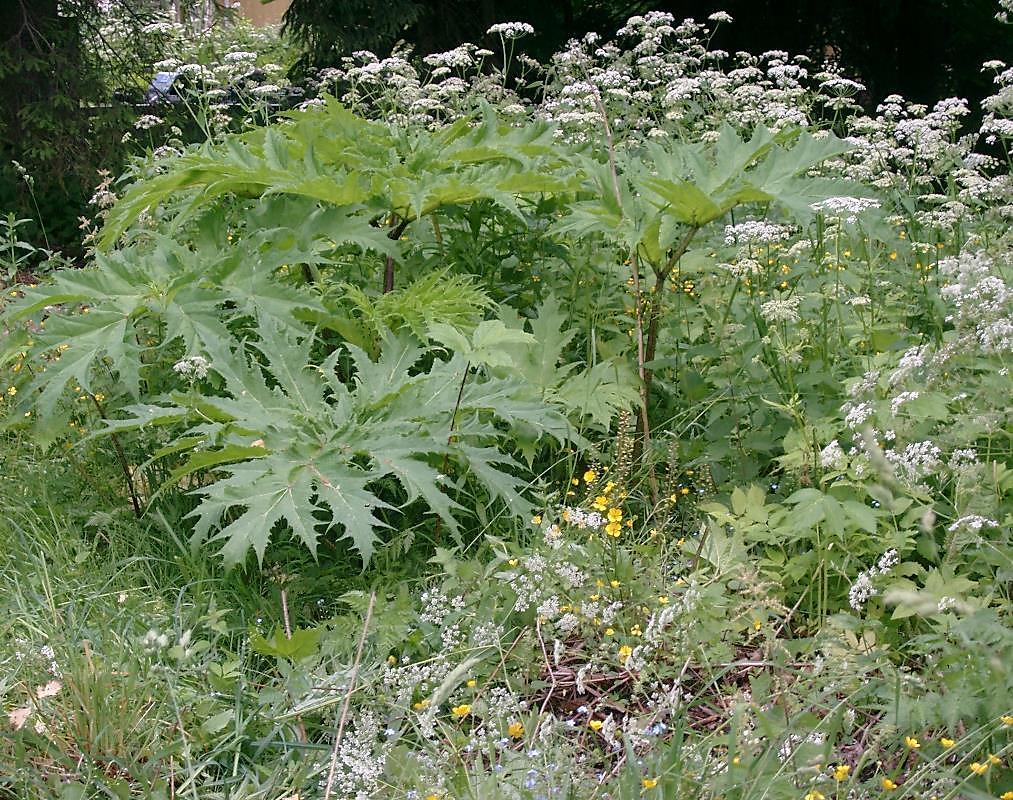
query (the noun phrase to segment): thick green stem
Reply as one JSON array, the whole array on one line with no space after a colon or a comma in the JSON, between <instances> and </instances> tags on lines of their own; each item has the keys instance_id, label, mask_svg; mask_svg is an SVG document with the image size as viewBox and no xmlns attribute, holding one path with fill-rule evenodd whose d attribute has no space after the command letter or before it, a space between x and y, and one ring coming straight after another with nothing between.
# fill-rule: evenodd
<instances>
[{"instance_id":1,"label":"thick green stem","mask_svg":"<svg viewBox=\"0 0 1013 800\"><path fill-rule=\"evenodd\" d=\"M644 383L643 389L645 400L645 405L650 393L650 389L654 371L644 365L654 360L656 353L661 318L663 307L663 294L667 279L686 251L699 228L691 227L678 244L663 267L655 270L655 280L654 289L649 308L647 337L641 364L642 368L641 377Z\"/></svg>"},{"instance_id":2,"label":"thick green stem","mask_svg":"<svg viewBox=\"0 0 1013 800\"><path fill-rule=\"evenodd\" d=\"M386 257L383 279L383 294L389 293L394 290L395 262L391 254ZM410 220L406 219L397 222L397 216L392 214L392 220L395 224L388 234L388 238L395 241L399 239L408 225Z\"/></svg>"}]
</instances>

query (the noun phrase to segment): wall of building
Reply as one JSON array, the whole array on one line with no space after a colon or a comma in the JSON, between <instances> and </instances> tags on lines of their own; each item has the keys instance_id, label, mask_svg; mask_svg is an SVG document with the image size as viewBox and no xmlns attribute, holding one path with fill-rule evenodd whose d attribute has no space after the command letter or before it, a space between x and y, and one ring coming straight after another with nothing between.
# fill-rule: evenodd
<instances>
[{"instance_id":1,"label":"wall of building","mask_svg":"<svg viewBox=\"0 0 1013 800\"><path fill-rule=\"evenodd\" d=\"M249 19L256 25L280 24L283 14L290 4L292 0L274 0L266 5L259 0L239 0L239 9L243 16Z\"/></svg>"}]
</instances>

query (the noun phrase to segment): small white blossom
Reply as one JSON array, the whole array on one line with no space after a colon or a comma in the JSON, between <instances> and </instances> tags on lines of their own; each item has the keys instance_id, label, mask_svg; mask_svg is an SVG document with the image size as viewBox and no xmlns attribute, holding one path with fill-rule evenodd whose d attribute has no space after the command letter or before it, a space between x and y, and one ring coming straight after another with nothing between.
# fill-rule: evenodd
<instances>
[{"instance_id":1,"label":"small white blossom","mask_svg":"<svg viewBox=\"0 0 1013 800\"><path fill-rule=\"evenodd\" d=\"M207 377L210 367L210 362L201 355L193 355L181 359L173 365L173 371L188 380L201 380Z\"/></svg>"},{"instance_id":2,"label":"small white blossom","mask_svg":"<svg viewBox=\"0 0 1013 800\"><path fill-rule=\"evenodd\" d=\"M499 35L506 39L515 39L526 35L530 35L534 33L534 28L530 24L522 22L507 22L494 24L488 29L487 33L491 35Z\"/></svg>"}]
</instances>

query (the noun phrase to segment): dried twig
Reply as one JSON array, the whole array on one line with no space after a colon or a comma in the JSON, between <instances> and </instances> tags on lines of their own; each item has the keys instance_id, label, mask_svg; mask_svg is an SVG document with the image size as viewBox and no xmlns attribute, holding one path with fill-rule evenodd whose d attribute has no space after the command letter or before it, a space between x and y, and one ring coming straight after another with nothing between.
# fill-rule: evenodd
<instances>
[{"instance_id":1,"label":"dried twig","mask_svg":"<svg viewBox=\"0 0 1013 800\"><path fill-rule=\"evenodd\" d=\"M547 672L551 682L549 689L541 705L539 712L539 720L541 720L557 686L556 673L551 664L541 632L541 623L540 619L536 621L536 632L541 648Z\"/></svg>"},{"instance_id":2,"label":"dried twig","mask_svg":"<svg viewBox=\"0 0 1013 800\"><path fill-rule=\"evenodd\" d=\"M292 634L287 599L287 592L283 587L281 590L281 601L285 634L287 639L291 640ZM306 743L308 740L304 724L301 717L297 717L298 723L298 728L297 735L300 742Z\"/></svg>"},{"instance_id":3,"label":"dried twig","mask_svg":"<svg viewBox=\"0 0 1013 800\"><path fill-rule=\"evenodd\" d=\"M366 638L376 599L376 592L372 591L366 613L348 688L340 716L335 740L331 755L328 776L325 788L324 800L330 800L340 745L347 719L352 695L355 689Z\"/></svg>"}]
</instances>

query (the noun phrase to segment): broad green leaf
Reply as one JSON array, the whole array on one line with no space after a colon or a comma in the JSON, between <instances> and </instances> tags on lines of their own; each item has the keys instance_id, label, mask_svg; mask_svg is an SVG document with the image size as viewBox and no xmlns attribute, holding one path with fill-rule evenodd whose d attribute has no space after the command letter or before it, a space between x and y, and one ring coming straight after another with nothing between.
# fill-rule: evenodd
<instances>
[{"instance_id":1,"label":"broad green leaf","mask_svg":"<svg viewBox=\"0 0 1013 800\"><path fill-rule=\"evenodd\" d=\"M250 638L250 644L254 651L263 655L276 658L283 658L290 661L295 662L315 656L318 650L322 631L318 628L294 628L289 638L280 627L275 627L269 639L258 633L254 633ZM231 719L232 712L224 712L229 714Z\"/></svg>"}]
</instances>

